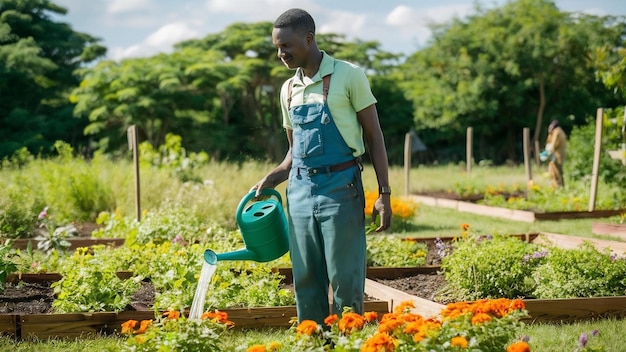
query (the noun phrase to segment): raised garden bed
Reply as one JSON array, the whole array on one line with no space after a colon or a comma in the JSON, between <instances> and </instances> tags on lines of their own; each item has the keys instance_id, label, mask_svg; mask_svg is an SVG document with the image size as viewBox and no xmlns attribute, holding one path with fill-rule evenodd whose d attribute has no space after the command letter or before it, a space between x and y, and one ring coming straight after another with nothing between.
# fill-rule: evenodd
<instances>
[{"instance_id":1,"label":"raised garden bed","mask_svg":"<svg viewBox=\"0 0 626 352\"><path fill-rule=\"evenodd\" d=\"M615 223L601 222L593 222L592 225L592 233L598 234L609 235L614 236L622 240L626 240L626 224Z\"/></svg>"},{"instance_id":2,"label":"raised garden bed","mask_svg":"<svg viewBox=\"0 0 626 352\"><path fill-rule=\"evenodd\" d=\"M154 319L155 313L150 307L154 294L142 288L134 297L130 308L121 312L67 313L60 314L50 313L54 294L50 287L51 283L61 279L61 275L56 273L36 274L10 275L7 281L9 285L4 296L0 294L0 313L0 330L0 334L8 335L18 339L45 339L53 337L68 338L74 338L97 333L118 333L121 329L121 324L130 319L139 320ZM263 307L219 309L228 314L229 319L235 323L235 328L254 328L275 327L286 328L291 326L290 320L297 315L295 306L283 306L279 307ZM380 315L388 312L389 304L386 300L368 299L365 303L365 311L375 311ZM9 297L16 282L21 282L19 297ZM125 278L132 276L130 272L119 272L118 277ZM27 308L18 301L24 300L32 308ZM291 281L285 279L287 285ZM289 269L279 269L285 272Z\"/></svg>"},{"instance_id":3,"label":"raised garden bed","mask_svg":"<svg viewBox=\"0 0 626 352\"><path fill-rule=\"evenodd\" d=\"M464 201L446 198L442 198L420 195L411 195L410 198L419 203L430 206L454 209L458 211L502 218L510 220L529 222L551 220L593 218L604 218L619 215L626 212L626 209L585 211L558 211L546 212L511 209L472 203L468 201Z\"/></svg>"}]
</instances>

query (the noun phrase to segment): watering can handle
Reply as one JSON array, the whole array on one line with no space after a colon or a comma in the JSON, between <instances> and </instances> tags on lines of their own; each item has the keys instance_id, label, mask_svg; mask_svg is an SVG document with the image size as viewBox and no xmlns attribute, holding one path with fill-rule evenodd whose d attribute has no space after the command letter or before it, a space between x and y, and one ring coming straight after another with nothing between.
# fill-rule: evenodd
<instances>
[{"instance_id":1,"label":"watering can handle","mask_svg":"<svg viewBox=\"0 0 626 352\"><path fill-rule=\"evenodd\" d=\"M248 193L240 202L237 208L236 215L237 221L239 224L241 220L241 216L243 212L244 208L248 202L254 198L256 194L256 189ZM281 196L279 192L272 188L263 188L260 195L273 196L277 198L279 203L282 204L282 200Z\"/></svg>"}]
</instances>

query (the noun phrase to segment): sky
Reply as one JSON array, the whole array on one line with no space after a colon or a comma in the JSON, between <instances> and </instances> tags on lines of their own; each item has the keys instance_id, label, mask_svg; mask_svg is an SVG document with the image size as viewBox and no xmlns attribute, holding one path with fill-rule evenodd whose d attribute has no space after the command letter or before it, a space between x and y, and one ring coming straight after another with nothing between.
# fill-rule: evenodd
<instances>
[{"instance_id":1,"label":"sky","mask_svg":"<svg viewBox=\"0 0 626 352\"><path fill-rule=\"evenodd\" d=\"M374 40L379 42L383 50L395 53L409 54L426 45L430 35L427 25L432 22L445 22L455 17L463 17L473 12L475 0L256 0L53 0L52 2L67 9L68 13L61 17L55 17L55 21L69 23L74 30L86 33L101 39L101 44L108 48L107 58L117 60L133 57L147 57L161 52L170 53L174 43L193 38L201 38L209 34L222 32L228 25L237 22L248 22L273 21L284 11L290 8L297 7L307 10L315 20L318 33L336 33L345 35L349 39ZM561 11L582 12L598 15L626 15L626 0L555 0L557 6ZM503 6L507 0L477 0L484 7Z\"/></svg>"}]
</instances>

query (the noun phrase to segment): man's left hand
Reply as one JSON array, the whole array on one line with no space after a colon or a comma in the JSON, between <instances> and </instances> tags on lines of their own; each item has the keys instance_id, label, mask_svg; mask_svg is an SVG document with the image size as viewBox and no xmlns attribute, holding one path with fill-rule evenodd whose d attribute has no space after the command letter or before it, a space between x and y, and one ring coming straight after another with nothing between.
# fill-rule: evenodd
<instances>
[{"instance_id":1,"label":"man's left hand","mask_svg":"<svg viewBox=\"0 0 626 352\"><path fill-rule=\"evenodd\" d=\"M386 230L391 226L392 214L390 198L390 194L381 194L376 201L373 208L371 222L375 223L377 216L380 215L380 226L376 228L375 232L380 232Z\"/></svg>"}]
</instances>

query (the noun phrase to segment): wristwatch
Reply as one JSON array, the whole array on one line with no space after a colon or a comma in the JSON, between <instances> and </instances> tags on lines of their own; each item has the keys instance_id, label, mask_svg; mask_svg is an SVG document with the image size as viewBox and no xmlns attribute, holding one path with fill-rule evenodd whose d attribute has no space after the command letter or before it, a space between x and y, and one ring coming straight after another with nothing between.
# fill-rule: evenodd
<instances>
[{"instance_id":1,"label":"wristwatch","mask_svg":"<svg viewBox=\"0 0 626 352\"><path fill-rule=\"evenodd\" d=\"M379 187L379 194L391 194L391 187L389 186L383 186Z\"/></svg>"}]
</instances>

